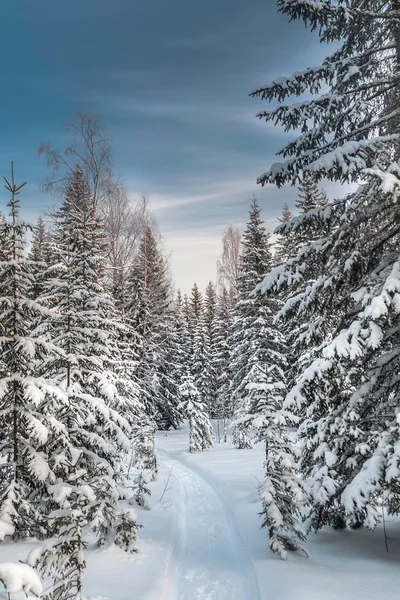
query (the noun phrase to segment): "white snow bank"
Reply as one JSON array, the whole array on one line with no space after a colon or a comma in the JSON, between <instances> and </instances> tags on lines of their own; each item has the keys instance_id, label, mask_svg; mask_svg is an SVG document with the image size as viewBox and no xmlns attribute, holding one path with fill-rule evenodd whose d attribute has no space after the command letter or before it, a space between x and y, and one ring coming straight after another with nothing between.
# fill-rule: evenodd
<instances>
[{"instance_id":1,"label":"white snow bank","mask_svg":"<svg viewBox=\"0 0 400 600\"><path fill-rule=\"evenodd\" d=\"M36 596L39 597L43 591L41 581L37 573L33 568L26 564L20 563L4 562L6 563L0 563L0 580L3 584L6 592L9 594L16 593L23 590L27 598L30 591Z\"/></svg>"}]
</instances>

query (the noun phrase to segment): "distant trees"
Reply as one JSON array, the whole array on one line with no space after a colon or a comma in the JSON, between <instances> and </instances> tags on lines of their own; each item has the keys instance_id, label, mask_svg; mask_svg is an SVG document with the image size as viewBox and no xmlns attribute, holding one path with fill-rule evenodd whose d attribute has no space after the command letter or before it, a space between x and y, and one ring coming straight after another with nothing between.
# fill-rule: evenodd
<instances>
[{"instance_id":1,"label":"distant trees","mask_svg":"<svg viewBox=\"0 0 400 600\"><path fill-rule=\"evenodd\" d=\"M223 235L222 242L222 253L221 257L217 262L217 277L219 290L226 288L232 300L237 294L236 284L239 272L239 261L241 236L239 230L230 223Z\"/></svg>"}]
</instances>

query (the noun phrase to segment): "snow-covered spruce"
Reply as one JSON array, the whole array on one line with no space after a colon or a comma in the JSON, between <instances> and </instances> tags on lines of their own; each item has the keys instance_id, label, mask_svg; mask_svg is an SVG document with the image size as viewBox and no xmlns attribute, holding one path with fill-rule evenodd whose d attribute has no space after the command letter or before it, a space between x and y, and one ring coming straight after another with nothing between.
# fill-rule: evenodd
<instances>
[{"instance_id":1,"label":"snow-covered spruce","mask_svg":"<svg viewBox=\"0 0 400 600\"><path fill-rule=\"evenodd\" d=\"M302 248L321 234L312 227L301 228L291 227L291 221L294 217L284 208L280 226L276 230L280 235L280 242L279 253L274 263L285 265L290 259L295 257L302 252ZM279 326L286 339L287 347L287 360L285 376L287 385L292 385L303 366L302 351L302 343L304 338L310 334L310 323L307 316L303 319L299 313L295 322L290 322L286 326L281 322ZM296 206L300 211L300 215L306 214L311 218L318 214L318 209L327 204L328 200L325 192L320 192L317 184L311 176L306 176L304 180L299 186L298 197L296 201ZM314 281L314 274L310 272L310 278L302 281L302 290L306 290ZM314 271L318 272L317 257L314 257ZM283 293L282 300L286 299Z\"/></svg>"},{"instance_id":2,"label":"snow-covered spruce","mask_svg":"<svg viewBox=\"0 0 400 600\"><path fill-rule=\"evenodd\" d=\"M296 244L294 232L287 232L283 227L282 232L279 236L275 246L274 259L274 264L275 266L286 263L290 258L294 258L298 252L298 248ZM290 222L294 215L290 210L287 204L284 204L281 217L278 220L283 224Z\"/></svg>"},{"instance_id":3,"label":"snow-covered spruce","mask_svg":"<svg viewBox=\"0 0 400 600\"><path fill-rule=\"evenodd\" d=\"M180 387L180 394L182 398L180 405L181 409L188 419L190 429L189 452L195 452L207 450L212 446L212 430L206 406L205 406L200 394L194 383L191 375L188 374L182 377L182 383Z\"/></svg>"},{"instance_id":4,"label":"snow-covered spruce","mask_svg":"<svg viewBox=\"0 0 400 600\"><path fill-rule=\"evenodd\" d=\"M0 454L0 541L9 536L19 539L32 535L39 537L47 534L43 519L42 504L47 495L46 488L48 483L54 482L56 476L52 462L47 451L50 441L64 435L65 426L59 418L67 404L66 393L60 389L47 370L42 371L38 368L48 360L59 361L64 355L59 345L44 338L39 325L42 319L46 318L52 327L56 321L56 317L32 299L35 264L25 256L24 237L28 227L19 221L19 205L18 194L21 186L15 186L13 168L11 181L6 180L6 188L11 194L10 206L12 222L0 221L1 250L0 265L0 325L2 333L0 340L1 361L0 366L0 426L2 440Z\"/></svg>"},{"instance_id":5,"label":"snow-covered spruce","mask_svg":"<svg viewBox=\"0 0 400 600\"><path fill-rule=\"evenodd\" d=\"M191 339L191 355L193 355L194 347L194 339L195 335L198 325L199 320L203 318L204 312L204 302L203 297L196 283L194 283L191 293L190 297L186 299L185 308L185 314Z\"/></svg>"},{"instance_id":6,"label":"snow-covered spruce","mask_svg":"<svg viewBox=\"0 0 400 600\"><path fill-rule=\"evenodd\" d=\"M230 339L232 328L232 307L231 296L225 286L218 299L216 322L215 344L216 350L214 356L215 367L217 380L217 395L216 399L217 403L215 408L217 420L217 429L216 433L218 441L222 439L226 444L227 438L229 421L232 417L233 413L233 409L230 391L231 374L230 369L231 362L230 359L231 354Z\"/></svg>"},{"instance_id":7,"label":"snow-covered spruce","mask_svg":"<svg viewBox=\"0 0 400 600\"><path fill-rule=\"evenodd\" d=\"M33 230L33 235L31 248L29 254L29 258L34 262L34 284L32 290L32 295L35 300L44 292L43 283L47 270L56 260L56 248L53 242L50 230L47 227L42 217L40 216L37 221L36 227Z\"/></svg>"},{"instance_id":8,"label":"snow-covered spruce","mask_svg":"<svg viewBox=\"0 0 400 600\"><path fill-rule=\"evenodd\" d=\"M217 297L215 287L210 281L205 290L204 317L205 339L207 350L205 360L203 374L203 379L208 379L208 390L207 401L210 418L215 419L219 419L223 416L221 412L221 407L218 396L219 376L218 369L219 349L217 337Z\"/></svg>"},{"instance_id":9,"label":"snow-covered spruce","mask_svg":"<svg viewBox=\"0 0 400 600\"><path fill-rule=\"evenodd\" d=\"M38 564L42 575L54 577L54 586L51 593L52 598L82 597L82 573L84 566L85 533L91 530L96 533L99 545L112 540L115 531L115 543L122 542L125 548L132 550L136 539L136 522L119 509L118 500L123 494L123 459L129 450L129 422L115 410L122 406L118 394L118 377L113 369L115 345L109 326L110 301L103 289L104 237L102 225L96 214L93 200L81 169L77 166L61 208L56 217L55 239L57 243L58 263L50 269L47 290L41 299L58 317L51 326L43 328L49 341L63 350L63 356L43 361L42 368L54 381L68 398L58 417L63 424L63 430L56 438L47 441L47 450L55 480L48 490L50 497L48 522L53 537L37 550L31 564ZM123 537L116 534L122 526L124 531Z\"/></svg>"},{"instance_id":10,"label":"snow-covered spruce","mask_svg":"<svg viewBox=\"0 0 400 600\"><path fill-rule=\"evenodd\" d=\"M391 161L399 143L400 109L398 105L399 51L398 0L369 3L366 7L357 0L333 3L329 0L314 2L307 0L277 0L279 11L293 19L300 19L319 33L321 42L337 42L339 47L318 66L311 67L287 77L279 77L271 83L258 88L250 95L269 101L277 100L279 105L271 110L262 111L257 115L260 119L283 125L287 131L302 132L277 153L288 160L274 164L257 180L262 184L270 182L280 186L287 182L295 184L302 181L307 173L319 180L323 177L344 181L358 181L361 170L375 166L377 154L385 157L383 162ZM312 93L312 98L289 104L284 103L287 98Z\"/></svg>"},{"instance_id":11,"label":"snow-covered spruce","mask_svg":"<svg viewBox=\"0 0 400 600\"><path fill-rule=\"evenodd\" d=\"M193 382L199 394L204 409L210 416L210 400L213 389L213 383L211 379L212 366L212 362L211 358L208 332L205 319L205 315L203 312L197 321L193 341L193 352L191 364L191 373L193 377Z\"/></svg>"},{"instance_id":12,"label":"snow-covered spruce","mask_svg":"<svg viewBox=\"0 0 400 600\"><path fill-rule=\"evenodd\" d=\"M232 374L231 389L235 410L233 429L233 439L236 447L243 449L252 448L252 439L247 427L246 417L249 407L248 387L252 371L252 361L256 353L268 343L264 329L266 305L260 298L250 295L256 285L270 268L272 259L269 244L269 236L266 232L261 216L258 202L254 196L250 209L250 217L242 239L242 253L240 259L240 273L237 284L238 294L234 309L233 328L231 342L232 350L230 358L230 370Z\"/></svg>"},{"instance_id":13,"label":"snow-covered spruce","mask_svg":"<svg viewBox=\"0 0 400 600\"><path fill-rule=\"evenodd\" d=\"M317 529L343 515L349 524L364 523L372 528L380 518L382 497L391 513L400 511L399 474L399 392L398 385L399 355L399 300L400 282L399 251L400 241L399 222L400 170L399 164L400 114L397 91L399 78L399 27L400 8L397 2L372 3L367 9L355 0L334 5L326 0L317 3L303 0L278 0L279 9L292 18L300 18L318 30L322 41L340 41L340 47L317 68L310 68L289 78L281 78L253 93L268 100L277 99L280 103L277 108L260 116L303 133L280 152L289 161L275 165L259 179L261 183L297 183L308 171L318 180L324 177L341 181L365 180L357 192L320 209L314 209L292 220L286 227L291 231L306 233L311 242L296 258L269 274L259 288L263 293L282 292L288 297L280 315L290 325L301 321L309 324L300 341L302 348L302 370L285 401L286 408L298 412L302 419L300 430L304 448L300 469L309 478L313 500L311 525ZM291 95L299 95L309 91L320 96L288 107L281 103Z\"/></svg>"},{"instance_id":14,"label":"snow-covered spruce","mask_svg":"<svg viewBox=\"0 0 400 600\"><path fill-rule=\"evenodd\" d=\"M170 276L166 260L161 251L159 233L148 223L144 226L136 258L128 276L126 297L123 310L139 338L139 349L138 376L142 393L142 399L149 417L161 429L167 429L178 426L182 418L177 409L179 383L174 376L174 367L176 350L175 331L171 322L173 311Z\"/></svg>"},{"instance_id":15,"label":"snow-covered spruce","mask_svg":"<svg viewBox=\"0 0 400 600\"><path fill-rule=\"evenodd\" d=\"M262 526L268 530L270 548L284 560L287 558L287 550L300 550L307 554L301 542L306 540L306 534L301 524L301 520L305 515L307 496L306 488L297 474L298 451L288 434L288 429L295 421L290 413L282 408L285 393L284 374L284 355L279 363L277 349L272 350L272 346L279 348L282 343L281 336L276 331L272 340L270 331L265 333L270 342L271 353L276 355L269 362L257 355L253 357L247 386L249 409L245 417L247 426L252 432L253 440L265 444L265 480L259 489L262 506Z\"/></svg>"},{"instance_id":16,"label":"snow-covered spruce","mask_svg":"<svg viewBox=\"0 0 400 600\"><path fill-rule=\"evenodd\" d=\"M148 486L149 483L146 476L146 472L141 472L134 478L132 488L134 493L133 496L133 501L140 507L145 509L149 508L146 497L152 495Z\"/></svg>"}]
</instances>

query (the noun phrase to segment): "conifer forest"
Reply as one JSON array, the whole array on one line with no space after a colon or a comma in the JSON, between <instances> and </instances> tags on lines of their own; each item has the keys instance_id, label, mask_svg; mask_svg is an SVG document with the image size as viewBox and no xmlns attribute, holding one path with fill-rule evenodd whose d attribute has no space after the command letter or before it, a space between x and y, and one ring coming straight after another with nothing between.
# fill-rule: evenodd
<instances>
[{"instance_id":1,"label":"conifer forest","mask_svg":"<svg viewBox=\"0 0 400 600\"><path fill-rule=\"evenodd\" d=\"M190 288L183 289L176 280L167 243L151 193L132 194L127 179L121 176L106 117L79 109L50 140L36 143L40 173L40 207L35 213L29 200L35 186L19 157L1 153L4 176L0 208L0 598L58 600L392 600L399 597L400 535L400 0L276 0L269 12L290 32L318 41L319 54L305 54L303 70L271 78L270 83L241 91L250 108L260 102L252 118L270 144L263 174L253 167L254 186L243 195L248 204L236 226L232 206L223 205L225 227L208 285L195 273L199 265L193 259ZM288 53L288 39L276 40L276 52ZM287 202L272 206L277 191L284 191ZM285 145L275 143L279 131Z\"/></svg>"}]
</instances>

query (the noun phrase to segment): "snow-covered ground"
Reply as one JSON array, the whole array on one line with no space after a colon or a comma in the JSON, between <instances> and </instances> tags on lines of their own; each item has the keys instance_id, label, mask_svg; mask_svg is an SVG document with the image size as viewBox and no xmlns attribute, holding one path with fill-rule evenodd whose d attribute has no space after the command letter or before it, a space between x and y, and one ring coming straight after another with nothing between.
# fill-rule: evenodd
<instances>
[{"instance_id":1,"label":"snow-covered ground","mask_svg":"<svg viewBox=\"0 0 400 600\"><path fill-rule=\"evenodd\" d=\"M152 485L151 511L138 510L138 520L144 527L140 531L139 554L130 556L115 548L87 552L88 566L84 581L86 596L96 599L119 600L378 600L397 597L399 588L400 544L400 521L389 517L386 522L390 553L386 552L383 531L350 530L342 531L325 530L309 537L310 558L290 554L288 562L282 562L268 551L266 532L260 529L259 504L257 493L257 480L262 478L263 449L237 450L226 444L217 444L209 452L193 455L188 452L188 429L184 427L177 431L157 434L157 444L160 466L157 481ZM0 562L24 560L33 543L0 545Z\"/></svg>"}]
</instances>

